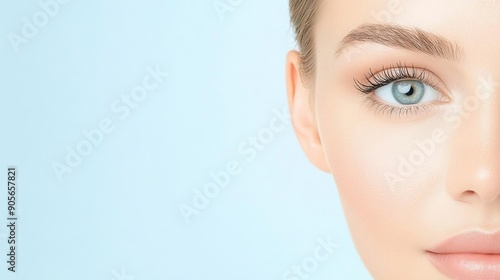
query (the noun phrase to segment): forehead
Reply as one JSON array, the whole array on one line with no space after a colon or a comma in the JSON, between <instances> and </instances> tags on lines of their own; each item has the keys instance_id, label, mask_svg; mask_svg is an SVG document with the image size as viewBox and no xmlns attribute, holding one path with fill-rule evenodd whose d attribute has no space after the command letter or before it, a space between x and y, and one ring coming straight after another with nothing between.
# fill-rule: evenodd
<instances>
[{"instance_id":1,"label":"forehead","mask_svg":"<svg viewBox=\"0 0 500 280\"><path fill-rule=\"evenodd\" d=\"M333 51L347 34L357 27L363 24L372 23L401 25L408 27L416 27L443 37L457 43L464 50L466 57L484 65L490 63L494 60L499 61L500 57L495 50L500 49L500 34L496 27L500 22L500 2L488 0L481 1L445 0L434 1L430 0L411 1L393 0L350 1L338 0L325 0L320 3L314 37L315 36L319 53L325 48ZM492 59L492 54L498 57ZM483 54L489 54L488 58Z\"/></svg>"}]
</instances>

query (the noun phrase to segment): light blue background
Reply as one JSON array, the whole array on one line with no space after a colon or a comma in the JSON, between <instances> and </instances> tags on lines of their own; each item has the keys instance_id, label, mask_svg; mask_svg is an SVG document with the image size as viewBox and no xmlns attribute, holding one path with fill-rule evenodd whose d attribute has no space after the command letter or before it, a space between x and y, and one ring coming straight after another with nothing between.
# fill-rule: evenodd
<instances>
[{"instance_id":1,"label":"light blue background","mask_svg":"<svg viewBox=\"0 0 500 280\"><path fill-rule=\"evenodd\" d=\"M220 18L212 0L161 1L157 0L71 1L63 6L49 22L15 52L9 40L9 33L21 34L24 16L31 20L37 12L43 11L38 1L3 1L0 10L0 125L0 212L0 279L81 279L104 280L137 279L283 279L283 274L294 265L300 265L318 247L317 238L329 237L341 246L311 274L309 279L370 279L352 244L332 177L313 168L303 154L289 124L280 132L250 161L237 150L240 144L268 127L274 117L273 110L283 110L286 106L284 67L286 52L295 47L288 17L288 1L231 1L236 4ZM191 204L195 190L212 181L209 173L223 170L230 160L239 161L242 171L187 225L179 211L180 204ZM6 168L10 165L18 166L18 273L7 272L6 256L7 218ZM74 147L85 139L81 130L95 129L104 118L111 119L115 127L72 172L63 175L63 181L58 180L52 166L53 162L65 163L66 146ZM133 87L140 85L148 67L158 67L171 75L123 120L109 106L122 95L129 95Z\"/></svg>"}]
</instances>

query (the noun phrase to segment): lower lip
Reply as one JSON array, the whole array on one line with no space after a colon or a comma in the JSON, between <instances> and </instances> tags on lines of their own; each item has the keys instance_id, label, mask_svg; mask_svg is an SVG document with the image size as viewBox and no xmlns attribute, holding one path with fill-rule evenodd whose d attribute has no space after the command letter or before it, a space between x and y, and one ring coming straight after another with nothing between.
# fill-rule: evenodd
<instances>
[{"instance_id":1,"label":"lower lip","mask_svg":"<svg viewBox=\"0 0 500 280\"><path fill-rule=\"evenodd\" d=\"M426 253L430 261L438 271L447 276L454 279L461 279L465 280L472 279L480 279L487 280L500 279L500 254L480 254L462 253L440 254L429 252Z\"/></svg>"}]
</instances>

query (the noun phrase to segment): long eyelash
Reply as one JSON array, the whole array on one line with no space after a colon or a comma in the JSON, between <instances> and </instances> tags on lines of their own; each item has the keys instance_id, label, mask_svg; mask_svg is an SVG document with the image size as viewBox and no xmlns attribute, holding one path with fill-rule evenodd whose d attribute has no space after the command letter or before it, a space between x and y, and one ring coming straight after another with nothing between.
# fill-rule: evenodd
<instances>
[{"instance_id":1,"label":"long eyelash","mask_svg":"<svg viewBox=\"0 0 500 280\"><path fill-rule=\"evenodd\" d=\"M403 79L407 79L418 80L427 84L435 89L438 89L438 84L434 81L426 74L428 70L414 67L413 65L408 67L405 63L403 66L400 62L394 66L392 65L388 68L383 67L381 71L374 74L371 68L369 70L369 74L365 76L365 83L361 82L355 78L353 79L355 84L355 88L362 93L369 94L381 87L391 83L395 81Z\"/></svg>"},{"instance_id":2,"label":"long eyelash","mask_svg":"<svg viewBox=\"0 0 500 280\"><path fill-rule=\"evenodd\" d=\"M400 117L413 115L422 111L429 112L431 107L427 104L415 105L401 105L401 106L386 104L372 97L374 90L398 80L406 79L417 80L425 83L438 91L441 85L435 81L425 73L427 73L427 69L417 68L412 65L408 67L400 62L397 65L392 65L388 68L382 68L382 70L374 74L370 68L369 74L365 76L366 82L364 83L354 78L355 87L362 95L361 103L367 102L369 107L375 110L376 113L384 113L392 116L396 115Z\"/></svg>"}]
</instances>

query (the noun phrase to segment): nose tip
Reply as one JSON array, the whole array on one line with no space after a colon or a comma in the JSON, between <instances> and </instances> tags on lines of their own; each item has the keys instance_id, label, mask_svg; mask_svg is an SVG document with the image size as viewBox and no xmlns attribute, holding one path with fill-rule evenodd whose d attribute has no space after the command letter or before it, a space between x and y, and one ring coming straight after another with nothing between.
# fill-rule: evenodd
<instances>
[{"instance_id":1,"label":"nose tip","mask_svg":"<svg viewBox=\"0 0 500 280\"><path fill-rule=\"evenodd\" d=\"M500 145L497 127L494 134L492 129L486 133L473 133L474 128L466 129L464 128L464 134L453 144L452 160L449 166L447 182L448 193L453 197L458 200L471 203L483 203L490 204L493 202L500 204ZM475 129L479 129L482 127L476 127ZM467 136L465 132L469 132Z\"/></svg>"},{"instance_id":2,"label":"nose tip","mask_svg":"<svg viewBox=\"0 0 500 280\"><path fill-rule=\"evenodd\" d=\"M500 201L500 162L499 158L489 153L481 155L476 154L472 157L460 157L456 158L449 171L448 176L448 191L451 196L458 200L471 203L474 202L491 203L496 201Z\"/></svg>"},{"instance_id":3,"label":"nose tip","mask_svg":"<svg viewBox=\"0 0 500 280\"><path fill-rule=\"evenodd\" d=\"M453 175L457 180L448 180L448 193L457 200L470 203L474 202L491 203L500 200L500 176L498 172L492 172L491 169L485 168L481 168L473 173L469 170L468 172L464 171L460 171L462 175Z\"/></svg>"},{"instance_id":4,"label":"nose tip","mask_svg":"<svg viewBox=\"0 0 500 280\"><path fill-rule=\"evenodd\" d=\"M496 200L500 197L500 176L498 172L491 172L491 170L487 168L482 168L477 171L475 183L475 186L470 186L472 187L470 191L476 194L482 201L487 202L492 202Z\"/></svg>"}]
</instances>

